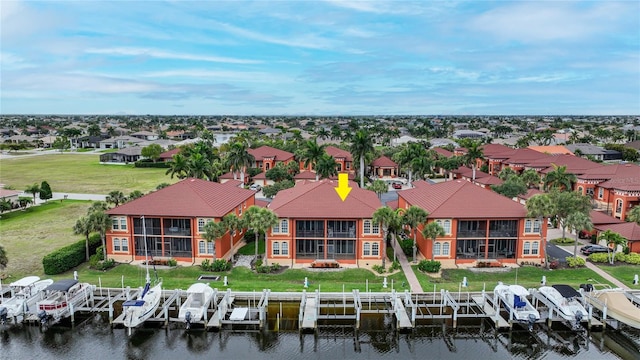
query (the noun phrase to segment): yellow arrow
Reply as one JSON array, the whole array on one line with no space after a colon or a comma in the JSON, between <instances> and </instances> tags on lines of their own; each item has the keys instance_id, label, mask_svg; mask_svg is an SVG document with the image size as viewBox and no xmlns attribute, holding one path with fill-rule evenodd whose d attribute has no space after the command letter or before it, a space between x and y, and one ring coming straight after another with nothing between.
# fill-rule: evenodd
<instances>
[{"instance_id":1,"label":"yellow arrow","mask_svg":"<svg viewBox=\"0 0 640 360\"><path fill-rule=\"evenodd\" d=\"M334 188L340 197L342 201L345 201L347 197L352 189L352 188L348 186L348 174L346 173L339 173L338 176L338 187Z\"/></svg>"}]
</instances>

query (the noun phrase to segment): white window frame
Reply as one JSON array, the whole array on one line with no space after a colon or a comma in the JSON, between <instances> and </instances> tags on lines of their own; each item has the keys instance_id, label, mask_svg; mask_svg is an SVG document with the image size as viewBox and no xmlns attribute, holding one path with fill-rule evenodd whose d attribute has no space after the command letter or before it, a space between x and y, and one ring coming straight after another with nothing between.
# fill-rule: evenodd
<instances>
[{"instance_id":1,"label":"white window frame","mask_svg":"<svg viewBox=\"0 0 640 360\"><path fill-rule=\"evenodd\" d=\"M282 241L284 242L281 242L281 255L286 256L290 255L289 254L288 244L290 244L286 241Z\"/></svg>"},{"instance_id":2,"label":"white window frame","mask_svg":"<svg viewBox=\"0 0 640 360\"><path fill-rule=\"evenodd\" d=\"M125 231L127 230L127 218L125 217L120 217L120 230Z\"/></svg>"},{"instance_id":3,"label":"white window frame","mask_svg":"<svg viewBox=\"0 0 640 360\"><path fill-rule=\"evenodd\" d=\"M206 241L207 250L207 254L213 255L214 251L214 247L215 243L214 241Z\"/></svg>"},{"instance_id":4,"label":"white window frame","mask_svg":"<svg viewBox=\"0 0 640 360\"><path fill-rule=\"evenodd\" d=\"M532 232L536 234L538 234L541 232L541 228L542 226L541 222L539 219L535 219L534 221L533 219L533 225Z\"/></svg>"},{"instance_id":5,"label":"white window frame","mask_svg":"<svg viewBox=\"0 0 640 360\"><path fill-rule=\"evenodd\" d=\"M121 248L120 241L121 240L117 238L113 238L113 250L114 252L118 252L122 251Z\"/></svg>"},{"instance_id":6,"label":"white window frame","mask_svg":"<svg viewBox=\"0 0 640 360\"><path fill-rule=\"evenodd\" d=\"M603 199L604 195L604 190L601 186L598 190L598 199Z\"/></svg>"},{"instance_id":7,"label":"white window frame","mask_svg":"<svg viewBox=\"0 0 640 360\"><path fill-rule=\"evenodd\" d=\"M434 245L433 250L434 256L440 256L441 254L441 246L442 246L441 242L435 242Z\"/></svg>"},{"instance_id":8,"label":"white window frame","mask_svg":"<svg viewBox=\"0 0 640 360\"><path fill-rule=\"evenodd\" d=\"M372 221L372 234L380 234L380 224Z\"/></svg>"},{"instance_id":9,"label":"white window frame","mask_svg":"<svg viewBox=\"0 0 640 360\"><path fill-rule=\"evenodd\" d=\"M372 226L371 225L372 223L370 219L367 219L363 221L363 234L368 235L370 235Z\"/></svg>"},{"instance_id":10,"label":"white window frame","mask_svg":"<svg viewBox=\"0 0 640 360\"><path fill-rule=\"evenodd\" d=\"M198 223L197 225L198 229L198 233L204 233L205 231L205 229L204 229L206 225L207 224L213 220L209 218L199 218L197 219ZM202 222L202 227L201 224L201 220Z\"/></svg>"},{"instance_id":11,"label":"white window frame","mask_svg":"<svg viewBox=\"0 0 640 360\"><path fill-rule=\"evenodd\" d=\"M121 238L120 241L121 248L123 252L127 252L129 251L128 244L128 239L126 238Z\"/></svg>"},{"instance_id":12,"label":"white window frame","mask_svg":"<svg viewBox=\"0 0 640 360\"><path fill-rule=\"evenodd\" d=\"M117 217L113 217L112 220L112 230L115 231L119 231L119 218Z\"/></svg>"},{"instance_id":13,"label":"white window frame","mask_svg":"<svg viewBox=\"0 0 640 360\"><path fill-rule=\"evenodd\" d=\"M282 219L280 222L280 233L283 234L288 234L289 232L289 224L288 219Z\"/></svg>"},{"instance_id":14,"label":"white window frame","mask_svg":"<svg viewBox=\"0 0 640 360\"><path fill-rule=\"evenodd\" d=\"M363 256L371 256L371 243L369 242L364 242L363 245Z\"/></svg>"},{"instance_id":15,"label":"white window frame","mask_svg":"<svg viewBox=\"0 0 640 360\"><path fill-rule=\"evenodd\" d=\"M449 256L450 254L450 242L443 242L442 249L442 255L445 256Z\"/></svg>"},{"instance_id":16,"label":"white window frame","mask_svg":"<svg viewBox=\"0 0 640 360\"><path fill-rule=\"evenodd\" d=\"M271 228L271 233L274 234L279 234L280 232L280 223L277 224Z\"/></svg>"},{"instance_id":17,"label":"white window frame","mask_svg":"<svg viewBox=\"0 0 640 360\"><path fill-rule=\"evenodd\" d=\"M530 219L526 219L525 221L524 228L524 232L527 233L531 233L532 227L532 220Z\"/></svg>"},{"instance_id":18,"label":"white window frame","mask_svg":"<svg viewBox=\"0 0 640 360\"><path fill-rule=\"evenodd\" d=\"M238 208L237 208L239 216L240 215L242 215L242 204L238 205Z\"/></svg>"},{"instance_id":19,"label":"white window frame","mask_svg":"<svg viewBox=\"0 0 640 360\"><path fill-rule=\"evenodd\" d=\"M539 243L538 241L534 241L532 242L531 243L531 255L538 255L539 253Z\"/></svg>"},{"instance_id":20,"label":"white window frame","mask_svg":"<svg viewBox=\"0 0 640 360\"><path fill-rule=\"evenodd\" d=\"M443 228L445 235L451 235L451 220L448 219L444 220L439 219L435 221Z\"/></svg>"},{"instance_id":21,"label":"white window frame","mask_svg":"<svg viewBox=\"0 0 640 360\"><path fill-rule=\"evenodd\" d=\"M199 254L206 254L206 249L207 247L205 243L207 242L203 240L200 240L198 243L198 250Z\"/></svg>"},{"instance_id":22,"label":"white window frame","mask_svg":"<svg viewBox=\"0 0 640 360\"><path fill-rule=\"evenodd\" d=\"M529 255L531 251L531 246L530 242L526 241L528 242L524 242L523 251L523 255Z\"/></svg>"},{"instance_id":23,"label":"white window frame","mask_svg":"<svg viewBox=\"0 0 640 360\"><path fill-rule=\"evenodd\" d=\"M379 243L375 242L374 242L372 243L371 244L371 255L374 256L379 256L380 252L380 247Z\"/></svg>"},{"instance_id":24,"label":"white window frame","mask_svg":"<svg viewBox=\"0 0 640 360\"><path fill-rule=\"evenodd\" d=\"M278 242L273 242L272 245L272 255L275 256L279 256L280 254L280 243Z\"/></svg>"}]
</instances>

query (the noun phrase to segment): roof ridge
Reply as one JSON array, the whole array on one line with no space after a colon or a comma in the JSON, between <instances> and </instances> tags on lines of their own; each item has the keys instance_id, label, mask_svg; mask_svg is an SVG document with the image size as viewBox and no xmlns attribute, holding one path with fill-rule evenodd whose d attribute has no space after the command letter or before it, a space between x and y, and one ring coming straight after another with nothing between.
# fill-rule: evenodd
<instances>
[{"instance_id":1,"label":"roof ridge","mask_svg":"<svg viewBox=\"0 0 640 360\"><path fill-rule=\"evenodd\" d=\"M281 207L288 204L302 196L308 193L310 191L304 191L298 190L304 187L309 186L311 190L313 190L319 186L322 182L320 181L316 181L318 182L310 182L307 184L302 184L302 186L298 189L296 189L296 186L293 187L285 190L289 190L293 191L297 190L301 193L295 196L293 196L287 201L282 203L279 207Z\"/></svg>"}]
</instances>

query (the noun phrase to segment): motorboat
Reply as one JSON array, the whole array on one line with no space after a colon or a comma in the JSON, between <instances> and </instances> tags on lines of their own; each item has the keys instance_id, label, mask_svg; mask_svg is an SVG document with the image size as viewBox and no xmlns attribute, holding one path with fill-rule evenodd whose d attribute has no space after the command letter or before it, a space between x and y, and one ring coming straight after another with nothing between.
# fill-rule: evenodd
<instances>
[{"instance_id":1,"label":"motorboat","mask_svg":"<svg viewBox=\"0 0 640 360\"><path fill-rule=\"evenodd\" d=\"M123 322L124 326L128 328L129 335L131 335L132 329L142 324L154 314L159 305L162 294L162 281L156 278L156 283L152 288L149 270L149 264L146 241L146 229L144 217L142 217L143 231L143 238L145 253L146 279L144 288L140 289L138 297L134 299L127 300L122 304L124 316Z\"/></svg>"},{"instance_id":2,"label":"motorboat","mask_svg":"<svg viewBox=\"0 0 640 360\"><path fill-rule=\"evenodd\" d=\"M528 324L529 331L533 329L533 324L540 319L540 315L537 309L531 304L527 298L530 294L529 291L520 285L507 285L500 282L494 289L494 294L495 298L500 299L509 314L510 319L516 322Z\"/></svg>"},{"instance_id":3,"label":"motorboat","mask_svg":"<svg viewBox=\"0 0 640 360\"><path fill-rule=\"evenodd\" d=\"M568 285L557 284L559 285L543 286L538 289L538 292L553 304L555 310L560 317L569 322L574 330L581 329L581 322L589 320L589 313L581 303L582 295L575 289Z\"/></svg>"},{"instance_id":4,"label":"motorboat","mask_svg":"<svg viewBox=\"0 0 640 360\"><path fill-rule=\"evenodd\" d=\"M614 288L594 290L590 287L584 286L588 290L592 290L585 293L585 299L594 307L602 312L604 317L609 317L636 329L640 329L640 298L628 293L624 289L618 288Z\"/></svg>"},{"instance_id":5,"label":"motorboat","mask_svg":"<svg viewBox=\"0 0 640 360\"><path fill-rule=\"evenodd\" d=\"M4 324L9 319L13 318L15 320L19 316L24 316L30 313L36 313L36 302L42 299L42 291L54 282L50 279L42 280L37 276L29 276L9 284L10 292L10 297L3 297L0 306L0 323Z\"/></svg>"},{"instance_id":6,"label":"motorboat","mask_svg":"<svg viewBox=\"0 0 640 360\"><path fill-rule=\"evenodd\" d=\"M180 308L178 317L180 321L184 321L187 329L190 329L191 323L200 321L204 317L206 322L206 313L214 294L214 290L207 283L196 283L187 288L187 298Z\"/></svg>"},{"instance_id":7,"label":"motorboat","mask_svg":"<svg viewBox=\"0 0 640 360\"><path fill-rule=\"evenodd\" d=\"M86 283L81 283L77 280L73 279L64 279L55 282L48 286L44 290L44 298L36 303L38 311L37 315L41 322L44 324L51 319L56 322L70 315L74 310L74 308L90 299L90 298L96 286Z\"/></svg>"}]
</instances>

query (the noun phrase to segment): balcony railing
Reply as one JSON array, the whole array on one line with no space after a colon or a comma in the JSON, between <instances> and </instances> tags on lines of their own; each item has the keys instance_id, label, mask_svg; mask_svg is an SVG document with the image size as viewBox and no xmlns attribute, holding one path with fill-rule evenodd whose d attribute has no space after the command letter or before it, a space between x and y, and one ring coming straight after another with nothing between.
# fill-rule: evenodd
<instances>
[{"instance_id":1,"label":"balcony railing","mask_svg":"<svg viewBox=\"0 0 640 360\"><path fill-rule=\"evenodd\" d=\"M146 227L146 234L149 235L161 235L161 227ZM139 226L141 227L134 227L134 234L137 235L143 235L143 227Z\"/></svg>"},{"instance_id":2,"label":"balcony railing","mask_svg":"<svg viewBox=\"0 0 640 360\"><path fill-rule=\"evenodd\" d=\"M513 238L517 237L517 231L515 230L490 230L489 235L489 237L496 238Z\"/></svg>"},{"instance_id":3,"label":"balcony railing","mask_svg":"<svg viewBox=\"0 0 640 360\"><path fill-rule=\"evenodd\" d=\"M296 236L299 237L324 237L324 231L322 230L297 230L296 232Z\"/></svg>"},{"instance_id":4,"label":"balcony railing","mask_svg":"<svg viewBox=\"0 0 640 360\"><path fill-rule=\"evenodd\" d=\"M191 236L191 230L192 229L188 228L168 227L170 228L164 228L165 234L163 235L172 236Z\"/></svg>"},{"instance_id":5,"label":"balcony railing","mask_svg":"<svg viewBox=\"0 0 640 360\"><path fill-rule=\"evenodd\" d=\"M330 229L329 228L327 237L330 238L355 238L355 230L345 231L334 231Z\"/></svg>"},{"instance_id":6,"label":"balcony railing","mask_svg":"<svg viewBox=\"0 0 640 360\"><path fill-rule=\"evenodd\" d=\"M486 230L459 230L457 233L457 237L460 238L485 238L486 236Z\"/></svg>"}]
</instances>

